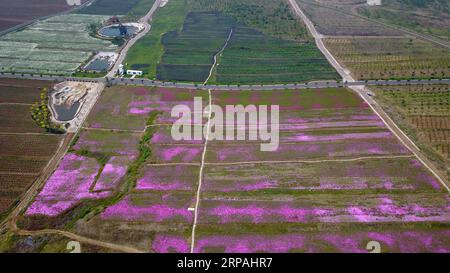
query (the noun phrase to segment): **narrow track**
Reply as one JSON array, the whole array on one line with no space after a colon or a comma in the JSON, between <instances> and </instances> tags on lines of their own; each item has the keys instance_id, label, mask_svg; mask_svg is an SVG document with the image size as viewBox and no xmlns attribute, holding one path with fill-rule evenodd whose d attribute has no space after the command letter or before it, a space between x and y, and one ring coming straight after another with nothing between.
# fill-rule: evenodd
<instances>
[{"instance_id":1,"label":"narrow track","mask_svg":"<svg viewBox=\"0 0 450 273\"><path fill-rule=\"evenodd\" d=\"M206 129L205 141L201 162L199 174L198 185L196 196L196 200L194 210L194 219L191 237L191 247L190 252L194 254L195 242L195 234L198 216L198 212L200 201L201 189L203 177L203 172L205 164L206 153L210 132L210 124L212 113L211 105L212 105L211 91L210 90L208 91L209 95L208 118Z\"/></svg>"}]
</instances>

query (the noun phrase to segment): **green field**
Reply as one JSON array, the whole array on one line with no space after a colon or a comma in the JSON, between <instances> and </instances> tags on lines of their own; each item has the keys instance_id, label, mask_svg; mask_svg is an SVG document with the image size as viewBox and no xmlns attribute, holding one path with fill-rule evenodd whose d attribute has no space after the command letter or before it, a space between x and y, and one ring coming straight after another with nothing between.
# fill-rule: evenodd
<instances>
[{"instance_id":1,"label":"green field","mask_svg":"<svg viewBox=\"0 0 450 273\"><path fill-rule=\"evenodd\" d=\"M379 21L409 29L425 34L434 36L447 41L450 41L450 5L448 0L429 0L425 1L421 0L392 0L390 1L385 1L382 6L372 7L360 7L356 10L362 15L370 18Z\"/></svg>"},{"instance_id":2,"label":"green field","mask_svg":"<svg viewBox=\"0 0 450 273\"><path fill-rule=\"evenodd\" d=\"M145 36L136 42L136 43L129 51L125 60L126 65L130 69L136 69L144 71L144 76L152 79L156 78L156 68L162 57L164 52L164 48L162 44L162 37L165 33L181 29L187 9L186 0L172 0L164 7L159 9L153 18L151 31Z\"/></svg>"},{"instance_id":3,"label":"green field","mask_svg":"<svg viewBox=\"0 0 450 273\"><path fill-rule=\"evenodd\" d=\"M239 26L233 31L233 36L228 46L220 57L215 75L212 79L212 83L231 84L235 83L242 84L275 83L302 82L317 80L327 80L338 79L338 75L315 45L313 42L294 42L283 40L265 35L253 29L243 26Z\"/></svg>"},{"instance_id":4,"label":"green field","mask_svg":"<svg viewBox=\"0 0 450 273\"><path fill-rule=\"evenodd\" d=\"M243 1L229 0L189 0L193 10L198 11L218 11L234 18L240 23L256 29L266 34L280 38L291 40L303 40L311 38L307 30L302 21L296 19L289 7L288 3L282 0L247 0Z\"/></svg>"},{"instance_id":5,"label":"green field","mask_svg":"<svg viewBox=\"0 0 450 273\"><path fill-rule=\"evenodd\" d=\"M218 56L218 64L213 70L209 83L216 84L252 84L300 82L316 80L329 80L338 79L338 75L333 69L312 41L307 40L291 41L268 35L271 31L261 32L256 28L246 26L238 16L234 15L227 16L216 11L212 12L187 12L191 9L196 10L198 2L191 3L181 0L170 2L158 11L153 21L152 29L149 34L137 42L135 46L129 51L126 61L127 68L143 70L146 77L166 81L177 81L204 82L208 76L216 54L225 46L223 53ZM225 43L231 29L234 29L229 41ZM187 14L183 22L178 19Z\"/></svg>"},{"instance_id":6,"label":"green field","mask_svg":"<svg viewBox=\"0 0 450 273\"><path fill-rule=\"evenodd\" d=\"M207 12L196 13L189 13L186 18L181 32L174 31L165 34L162 41L165 48L161 63L157 66L157 78L161 80L174 80L200 82L205 81L209 74L214 61L214 56L224 45L235 23L232 18L211 12Z\"/></svg>"}]
</instances>

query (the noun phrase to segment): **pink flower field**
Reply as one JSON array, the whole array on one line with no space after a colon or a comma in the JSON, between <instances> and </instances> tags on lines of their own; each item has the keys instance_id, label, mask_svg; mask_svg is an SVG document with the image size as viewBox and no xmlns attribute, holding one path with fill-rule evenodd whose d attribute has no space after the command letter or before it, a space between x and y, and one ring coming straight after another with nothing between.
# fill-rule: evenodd
<instances>
[{"instance_id":1,"label":"pink flower field","mask_svg":"<svg viewBox=\"0 0 450 273\"><path fill-rule=\"evenodd\" d=\"M271 252L285 253L290 252L309 252L368 253L366 247L368 242L373 241L377 241L380 243L382 252L405 252L409 253L426 252L439 252L448 253L450 250L450 231L431 232L417 231L378 231L376 232L356 232L351 234L319 232L315 233L306 233L274 235L238 235L234 236L216 235L203 236L198 241L196 245L195 252L199 253L208 252L242 253ZM179 241L171 242L167 240L167 245L172 246L172 243L174 249L182 243Z\"/></svg>"},{"instance_id":2,"label":"pink flower field","mask_svg":"<svg viewBox=\"0 0 450 273\"><path fill-rule=\"evenodd\" d=\"M224 166L207 166L205 172L203 190L208 192L212 191L225 192L276 189L305 190L326 190L330 191L375 189L384 190L441 190L442 186L432 174L428 173L418 160L409 158L399 158L395 159L378 159L364 160L357 162L292 163L280 163L276 164L266 163L240 164Z\"/></svg>"},{"instance_id":3,"label":"pink flower field","mask_svg":"<svg viewBox=\"0 0 450 273\"><path fill-rule=\"evenodd\" d=\"M363 199L350 200L346 201L333 196L321 195L316 195L313 201L304 198L294 201L260 201L256 202L244 201L215 201L203 200L203 206L202 215L200 219L200 223L229 223L240 222L263 223L300 223L321 222L328 223L351 222L422 222L427 221L446 222L450 221L450 199L440 200L440 203L433 203L428 200L423 200L412 202L413 197L401 197L406 199L394 200L388 197L367 196Z\"/></svg>"},{"instance_id":4,"label":"pink flower field","mask_svg":"<svg viewBox=\"0 0 450 273\"><path fill-rule=\"evenodd\" d=\"M105 166L100 176L96 182L94 189L94 191L99 191L112 190L116 188L120 181L125 175L127 170L127 166L129 162L129 157L112 157L109 161Z\"/></svg>"},{"instance_id":5,"label":"pink flower field","mask_svg":"<svg viewBox=\"0 0 450 273\"><path fill-rule=\"evenodd\" d=\"M140 221L160 223L191 223L193 219L193 213L187 209L193 201L188 195L177 195L165 194L161 195L145 194L135 194L133 195L129 195L114 205L107 208L100 216L103 220L136 221Z\"/></svg>"},{"instance_id":6,"label":"pink flower field","mask_svg":"<svg viewBox=\"0 0 450 273\"><path fill-rule=\"evenodd\" d=\"M199 171L199 166L185 166L181 165L175 166L156 166L148 165L144 167L143 176L138 179L136 190L154 190L163 191L174 190L193 191L196 184L197 184Z\"/></svg>"},{"instance_id":7,"label":"pink flower field","mask_svg":"<svg viewBox=\"0 0 450 273\"><path fill-rule=\"evenodd\" d=\"M106 197L109 193L104 192L100 193L91 193L89 189L93 183L97 174L99 167L95 159L91 159L73 154L67 154L63 159L58 168L49 179L44 187L30 207L26 210L26 215L37 215L56 216L73 206L83 199L94 199Z\"/></svg>"}]
</instances>

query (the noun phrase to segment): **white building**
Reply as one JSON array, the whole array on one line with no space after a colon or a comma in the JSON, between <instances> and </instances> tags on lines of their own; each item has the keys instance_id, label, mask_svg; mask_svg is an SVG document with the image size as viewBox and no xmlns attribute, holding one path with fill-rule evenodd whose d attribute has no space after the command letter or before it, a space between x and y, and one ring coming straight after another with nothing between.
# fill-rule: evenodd
<instances>
[{"instance_id":1,"label":"white building","mask_svg":"<svg viewBox=\"0 0 450 273\"><path fill-rule=\"evenodd\" d=\"M141 76L143 75L143 71L137 70L127 70L127 75Z\"/></svg>"},{"instance_id":2,"label":"white building","mask_svg":"<svg viewBox=\"0 0 450 273\"><path fill-rule=\"evenodd\" d=\"M121 64L120 63L118 71L119 75L123 76L124 74L124 66L125 65Z\"/></svg>"},{"instance_id":3,"label":"white building","mask_svg":"<svg viewBox=\"0 0 450 273\"><path fill-rule=\"evenodd\" d=\"M367 0L367 4L370 6L379 6L381 5L381 1L383 0Z\"/></svg>"}]
</instances>

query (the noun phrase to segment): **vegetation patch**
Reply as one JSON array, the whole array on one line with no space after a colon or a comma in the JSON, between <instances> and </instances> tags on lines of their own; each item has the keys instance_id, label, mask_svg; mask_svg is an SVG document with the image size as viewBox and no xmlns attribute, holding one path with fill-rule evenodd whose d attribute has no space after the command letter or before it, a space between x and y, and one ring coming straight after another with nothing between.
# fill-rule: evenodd
<instances>
[{"instance_id":1,"label":"vegetation patch","mask_svg":"<svg viewBox=\"0 0 450 273\"><path fill-rule=\"evenodd\" d=\"M324 40L327 47L337 58L341 62L349 69L354 77L361 80L374 79L392 79L431 78L446 78L450 77L450 56L447 50L421 40L413 38L387 38L365 37L357 37L353 38L329 38Z\"/></svg>"}]
</instances>

